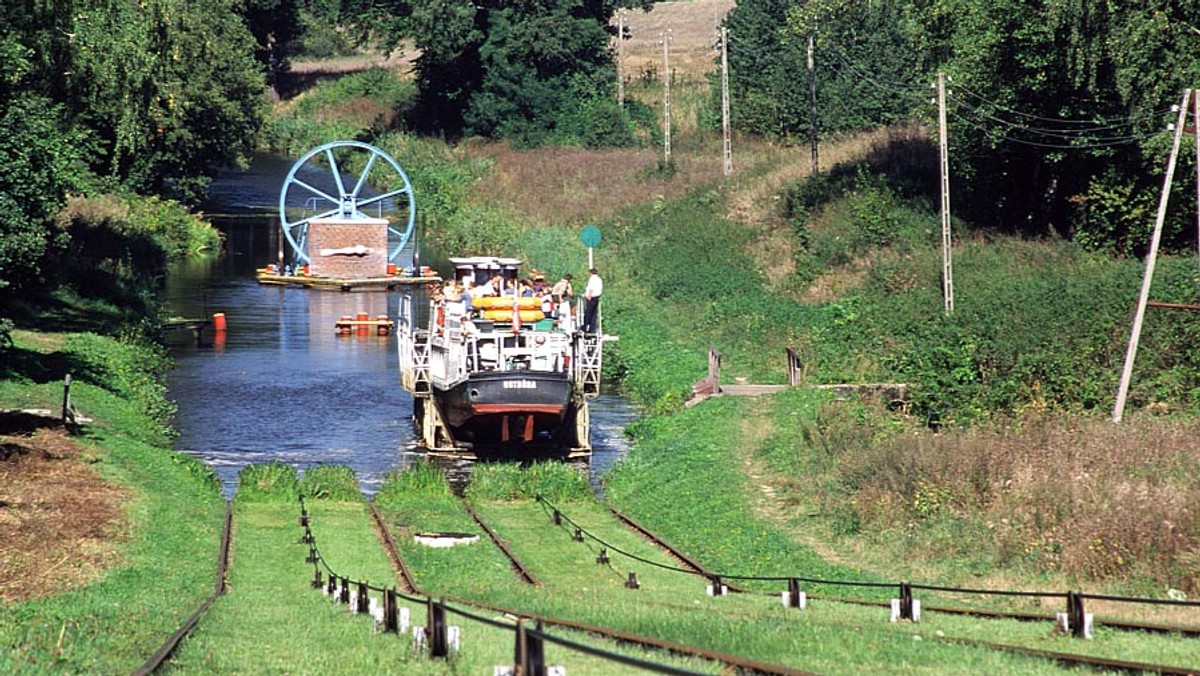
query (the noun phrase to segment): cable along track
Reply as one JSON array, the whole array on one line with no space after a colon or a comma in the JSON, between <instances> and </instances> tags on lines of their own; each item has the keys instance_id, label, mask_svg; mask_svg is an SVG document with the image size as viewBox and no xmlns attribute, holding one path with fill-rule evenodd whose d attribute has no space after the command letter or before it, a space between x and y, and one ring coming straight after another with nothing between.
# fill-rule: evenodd
<instances>
[{"instance_id":1,"label":"cable along track","mask_svg":"<svg viewBox=\"0 0 1200 676\"><path fill-rule=\"evenodd\" d=\"M441 603L452 603L500 613L524 620L530 620L549 626L577 631L625 644L635 645L680 656L700 658L736 669L740 672L786 676L813 676L813 673L785 666L766 663L709 649L672 642L572 620L552 617L504 606L455 597L441 596ZM399 578L412 588L414 594L424 596L432 602L433 596L418 587L383 519L373 504L372 512L379 527L380 542L394 565ZM475 515L477 522L487 530L491 530ZM470 616L470 614L450 609L458 614Z\"/></svg>"}]
</instances>

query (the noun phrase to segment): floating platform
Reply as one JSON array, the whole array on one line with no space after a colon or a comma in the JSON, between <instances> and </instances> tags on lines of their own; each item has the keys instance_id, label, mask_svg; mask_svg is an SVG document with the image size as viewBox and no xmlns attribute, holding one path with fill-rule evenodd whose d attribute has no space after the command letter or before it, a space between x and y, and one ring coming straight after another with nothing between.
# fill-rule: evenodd
<instances>
[{"instance_id":1,"label":"floating platform","mask_svg":"<svg viewBox=\"0 0 1200 676\"><path fill-rule=\"evenodd\" d=\"M256 273L256 278L259 284L286 286L296 286L321 290L344 291L344 292L357 291L392 290L398 287L409 286L420 286L442 282L441 276L426 276L416 277L397 275L390 275L382 277L360 278L340 278L318 277L307 275L287 275L269 272L265 269L259 269Z\"/></svg>"},{"instance_id":2,"label":"floating platform","mask_svg":"<svg viewBox=\"0 0 1200 676\"><path fill-rule=\"evenodd\" d=\"M394 327L395 322L382 315L375 319L371 319L364 315L359 315L357 319L346 316L341 317L335 324L336 334L341 335L350 335L354 333L361 335L368 335L374 328L377 335L382 336L390 335Z\"/></svg>"}]
</instances>

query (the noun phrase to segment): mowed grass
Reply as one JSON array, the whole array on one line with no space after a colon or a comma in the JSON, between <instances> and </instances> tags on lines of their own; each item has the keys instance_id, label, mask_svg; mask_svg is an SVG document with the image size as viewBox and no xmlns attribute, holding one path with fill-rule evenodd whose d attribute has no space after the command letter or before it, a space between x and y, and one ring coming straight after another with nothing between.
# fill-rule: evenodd
<instances>
[{"instance_id":1,"label":"mowed grass","mask_svg":"<svg viewBox=\"0 0 1200 676\"><path fill-rule=\"evenodd\" d=\"M753 446L769 436L747 434L741 421L754 419L750 407L771 404L762 400L717 399L642 428L640 442L631 457L611 475L606 487L608 495L631 515L715 571L752 575L790 575L845 580L881 580L878 576L827 563L784 530L763 519L756 513L747 476L740 469ZM887 621L882 608L870 609L827 603L814 603L803 624L815 626L817 612L831 612L830 623L850 622L854 632L882 631L922 637L923 643L941 634L1017 644L1035 648L1189 667L1200 663L1200 650L1194 640L1100 629L1094 641L1079 641L1055 634L1050 622L1021 623L926 613L921 624L876 628ZM862 649L886 664L892 664L894 647L869 640ZM811 593L826 597L858 596L853 588L807 585ZM926 606L960 604L962 599L920 593ZM798 415L816 414L818 406L800 406L801 393L789 393ZM804 651L824 654L825 646L839 640L812 636L817 642ZM860 594L879 601L896 595L892 590L880 590ZM955 658L935 668L952 670L962 663ZM977 605L1003 609L1003 599ZM796 666L825 671L814 663L802 662ZM860 627L854 618L875 617ZM734 649L739 654L748 654L749 646ZM910 580L939 585L940 580ZM832 661L853 660L850 654Z\"/></svg>"},{"instance_id":2,"label":"mowed grass","mask_svg":"<svg viewBox=\"0 0 1200 676\"><path fill-rule=\"evenodd\" d=\"M236 502L235 525L228 593L215 603L169 662L170 670L185 673L368 673L402 669L419 658L410 651L408 640L392 634L374 634L370 617L349 614L345 605L336 604L310 585L314 565L305 563L308 547L298 541L304 530L298 525L299 503L290 501L270 502ZM331 564L383 585L394 579L386 558L376 542L361 503L314 501L309 503L313 530L323 553Z\"/></svg>"},{"instance_id":3,"label":"mowed grass","mask_svg":"<svg viewBox=\"0 0 1200 676\"><path fill-rule=\"evenodd\" d=\"M540 612L549 607L544 601L546 593L528 586L519 580L508 561L480 529L434 467L419 467L390 476L376 499L404 559L424 593L508 607L530 612ZM462 660L494 660L493 664L511 664L513 633L499 629L485 629L476 621L451 615L448 621L463 627L464 645ZM570 673L599 674L642 673L639 669L546 642L545 647L547 663L568 665ZM713 665L644 651L565 629L545 627L551 632L566 639L608 651L702 671L714 672ZM479 534L480 542L447 548L432 548L413 542L413 535L422 532L454 532ZM510 622L512 618L497 617L495 612L453 603L468 612ZM468 639L486 644L486 648L467 648ZM569 611L588 600L556 608ZM576 618L578 614L568 613L555 617ZM481 651L482 657L470 650Z\"/></svg>"},{"instance_id":4,"label":"mowed grass","mask_svg":"<svg viewBox=\"0 0 1200 676\"><path fill-rule=\"evenodd\" d=\"M919 668L939 673L963 673L985 669L1003 669L1005 673L1048 673L1054 668L1047 663L933 642L933 632L910 625L889 625L886 609L831 603L814 603L805 611L783 608L777 593L733 594L723 597L708 597L705 578L667 569L680 567L663 552L619 522L603 505L594 501L578 501L558 506L561 513L598 538L651 564L610 551L611 566L595 563L600 546L595 540L573 541L574 525L553 525L549 508L533 500L479 503L476 508L545 587L533 601L540 612L562 616L684 644L698 646L764 662L824 673L860 673L878 670L882 663L897 669ZM641 588L633 590L624 587L629 570L636 572Z\"/></svg>"},{"instance_id":5,"label":"mowed grass","mask_svg":"<svg viewBox=\"0 0 1200 676\"><path fill-rule=\"evenodd\" d=\"M618 522L600 503L570 488L563 475L574 469L537 466L523 471L512 466L483 468L479 490L468 489L468 495L507 496L503 499L472 499L478 512L543 584L538 589L520 582L499 553L485 542L448 549L428 549L406 541L411 533L426 530L480 531L455 497L429 474L393 475L379 496L403 553L418 579L430 579L440 593L460 594L479 601L606 626L679 643L704 647L767 662L837 673L861 673L883 662L901 667L915 666L948 673L1001 668L1007 673L1043 673L1053 668L1048 663L973 649L916 640L910 627L888 625L886 609L826 604L804 612L782 608L776 594L707 597L704 579L665 569L676 565L663 553ZM612 546L609 567L595 563L600 545L594 541L574 542L571 520ZM557 506L570 520L555 526L551 508L528 497L545 488L565 497ZM636 571L641 589L625 589L628 571ZM429 575L427 571L453 569L458 575ZM654 564L623 557L617 548ZM713 665L691 662L689 668L713 669ZM875 649L863 653L864 641Z\"/></svg>"},{"instance_id":6,"label":"mowed grass","mask_svg":"<svg viewBox=\"0 0 1200 676\"><path fill-rule=\"evenodd\" d=\"M91 449L97 471L104 479L124 488L133 496L124 509L124 529L114 546L120 562L92 583L51 597L0 606L0 673L128 673L142 664L174 629L210 594L214 586L223 504L210 470L196 460L171 452L166 441L138 406L92 382L78 378L71 391L73 405L84 415L95 419L84 426L78 440ZM45 383L17 379L0 382L0 408L36 408L57 410L62 400L62 386L50 372ZM72 358L79 367L98 366L90 361L100 355L77 353L60 337L17 332L17 345L30 364L43 357L49 363Z\"/></svg>"}]
</instances>

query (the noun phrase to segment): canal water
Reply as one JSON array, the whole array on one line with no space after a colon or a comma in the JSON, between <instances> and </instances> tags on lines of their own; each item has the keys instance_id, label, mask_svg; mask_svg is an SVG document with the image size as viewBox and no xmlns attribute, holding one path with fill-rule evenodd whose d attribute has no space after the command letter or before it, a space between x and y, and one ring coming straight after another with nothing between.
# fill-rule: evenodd
<instances>
[{"instance_id":1,"label":"canal water","mask_svg":"<svg viewBox=\"0 0 1200 676\"><path fill-rule=\"evenodd\" d=\"M322 464L339 464L353 467L366 494L374 494L389 470L405 467L420 458L412 417L412 399L400 387L395 336L338 336L333 323L343 315L395 316L402 292L337 292L259 285L254 270L276 259L280 239L279 222L273 210L291 161L260 155L248 171L223 173L212 185L206 210L227 238L222 256L178 264L168 274L166 292L169 311L176 316L205 317L224 312L228 329L222 338L207 329L198 345L190 332L179 332L167 338L177 366L168 378L169 393L179 406L174 426L181 432L175 448L200 458L214 468L228 497L235 491L238 472L247 465L281 461L303 470ZM628 449L622 431L635 414L624 398L605 394L592 402L592 482L598 487L598 478ZM469 463L449 464L451 476L461 483L469 474Z\"/></svg>"}]
</instances>

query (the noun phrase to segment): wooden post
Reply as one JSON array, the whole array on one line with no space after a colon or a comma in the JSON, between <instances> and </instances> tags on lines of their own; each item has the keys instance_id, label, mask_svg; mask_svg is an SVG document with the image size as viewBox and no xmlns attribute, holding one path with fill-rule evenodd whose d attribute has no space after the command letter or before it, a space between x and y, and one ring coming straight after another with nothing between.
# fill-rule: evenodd
<instances>
[{"instance_id":1,"label":"wooden post","mask_svg":"<svg viewBox=\"0 0 1200 676\"><path fill-rule=\"evenodd\" d=\"M62 421L64 425L75 423L75 418L70 406L70 390L72 377L69 373L64 376L64 387L62 405Z\"/></svg>"},{"instance_id":2,"label":"wooden post","mask_svg":"<svg viewBox=\"0 0 1200 676\"><path fill-rule=\"evenodd\" d=\"M663 99L664 117L664 167L670 164L671 158L671 117L670 84L669 53L670 29L668 28L662 33L663 59L664 71L663 75L664 89Z\"/></svg>"},{"instance_id":3,"label":"wooden post","mask_svg":"<svg viewBox=\"0 0 1200 676\"><path fill-rule=\"evenodd\" d=\"M618 54L616 67L617 73L617 99L619 107L624 107L624 46L623 48L625 27L624 23L625 15L625 9L618 9L617 14L618 23L617 42Z\"/></svg>"},{"instance_id":4,"label":"wooden post","mask_svg":"<svg viewBox=\"0 0 1200 676\"><path fill-rule=\"evenodd\" d=\"M1193 108L1193 123L1190 130L1194 137L1196 149L1196 157L1200 158L1200 96L1192 96ZM1198 253L1200 253L1200 159L1198 159L1196 171L1196 181L1197 199L1196 203L1197 211L1197 241ZM1200 295L1200 286L1198 286L1198 295ZM1198 277L1198 285L1200 285L1200 277Z\"/></svg>"},{"instance_id":5,"label":"wooden post","mask_svg":"<svg viewBox=\"0 0 1200 676\"><path fill-rule=\"evenodd\" d=\"M708 376L712 381L715 384L719 382L719 371L722 354L714 348L710 348L708 358Z\"/></svg>"},{"instance_id":6,"label":"wooden post","mask_svg":"<svg viewBox=\"0 0 1200 676\"><path fill-rule=\"evenodd\" d=\"M819 174L818 137L816 102L816 85L815 76L814 37L811 32L808 38L807 61L807 66L809 77L810 140L811 150L812 174Z\"/></svg>"},{"instance_id":7,"label":"wooden post","mask_svg":"<svg viewBox=\"0 0 1200 676\"><path fill-rule=\"evenodd\" d=\"M801 373L801 361L799 356L792 347L786 348L788 385L791 387L796 387L800 385Z\"/></svg>"},{"instance_id":8,"label":"wooden post","mask_svg":"<svg viewBox=\"0 0 1200 676\"><path fill-rule=\"evenodd\" d=\"M1165 176L1150 247L1146 260L1146 266L1136 311L1112 417L1113 422L1119 423L1122 419L1146 309L1169 199L1170 191L1181 143L1181 139L1189 101L1193 93L1192 89L1186 89L1176 124L1173 144Z\"/></svg>"}]
</instances>

